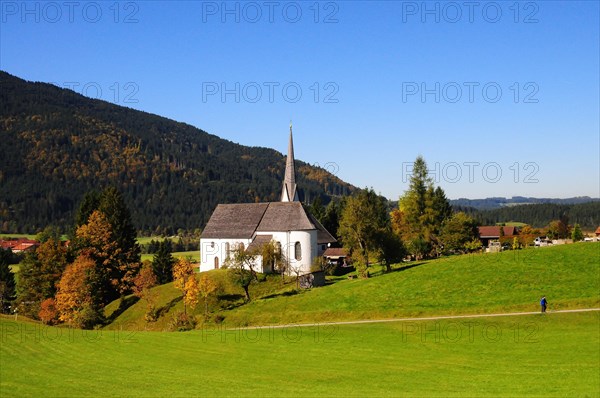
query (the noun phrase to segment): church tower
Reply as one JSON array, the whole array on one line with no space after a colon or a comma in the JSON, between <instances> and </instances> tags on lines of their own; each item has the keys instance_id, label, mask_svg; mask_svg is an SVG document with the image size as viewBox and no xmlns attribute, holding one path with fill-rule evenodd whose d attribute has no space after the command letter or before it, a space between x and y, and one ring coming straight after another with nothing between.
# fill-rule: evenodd
<instances>
[{"instance_id":1,"label":"church tower","mask_svg":"<svg viewBox=\"0 0 600 398\"><path fill-rule=\"evenodd\" d=\"M290 122L290 133L289 138L288 153L286 161L286 166L281 198L281 202L288 202L299 201L297 191L297 187L295 179L294 150L293 149L292 125Z\"/></svg>"}]
</instances>

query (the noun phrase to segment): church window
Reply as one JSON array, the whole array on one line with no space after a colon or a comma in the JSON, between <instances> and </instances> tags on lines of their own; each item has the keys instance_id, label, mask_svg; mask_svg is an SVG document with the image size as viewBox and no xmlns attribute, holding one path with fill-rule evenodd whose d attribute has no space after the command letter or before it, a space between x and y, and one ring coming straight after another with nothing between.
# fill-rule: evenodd
<instances>
[{"instance_id":1,"label":"church window","mask_svg":"<svg viewBox=\"0 0 600 398\"><path fill-rule=\"evenodd\" d=\"M230 243L228 242L225 243L226 259L229 259L230 257Z\"/></svg>"},{"instance_id":2,"label":"church window","mask_svg":"<svg viewBox=\"0 0 600 398\"><path fill-rule=\"evenodd\" d=\"M219 259L220 258L216 257L214 259L214 268L217 269L219 268Z\"/></svg>"},{"instance_id":3,"label":"church window","mask_svg":"<svg viewBox=\"0 0 600 398\"><path fill-rule=\"evenodd\" d=\"M295 245L295 259L297 260L301 260L302 258L301 248L301 244L300 242L296 242Z\"/></svg>"}]
</instances>

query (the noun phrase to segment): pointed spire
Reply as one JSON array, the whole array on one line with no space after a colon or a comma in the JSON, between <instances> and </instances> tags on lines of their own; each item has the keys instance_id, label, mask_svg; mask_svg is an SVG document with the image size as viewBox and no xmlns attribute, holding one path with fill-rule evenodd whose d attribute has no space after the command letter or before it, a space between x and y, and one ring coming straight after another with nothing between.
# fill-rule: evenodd
<instances>
[{"instance_id":1,"label":"pointed spire","mask_svg":"<svg viewBox=\"0 0 600 398\"><path fill-rule=\"evenodd\" d=\"M284 202L299 201L299 200L296 188L295 173L294 156L293 145L292 124L290 120L290 131L288 149L288 153L286 161L286 166L284 179L282 191L281 201Z\"/></svg>"}]
</instances>

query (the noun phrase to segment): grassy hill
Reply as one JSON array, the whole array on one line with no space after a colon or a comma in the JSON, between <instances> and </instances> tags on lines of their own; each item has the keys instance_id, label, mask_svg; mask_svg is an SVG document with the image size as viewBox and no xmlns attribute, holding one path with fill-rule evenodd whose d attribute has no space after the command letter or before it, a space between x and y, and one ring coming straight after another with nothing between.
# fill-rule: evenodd
<instances>
[{"instance_id":1,"label":"grassy hill","mask_svg":"<svg viewBox=\"0 0 600 398\"><path fill-rule=\"evenodd\" d=\"M219 314L227 326L265 325L343 320L369 319L457 314L473 314L537 310L540 296L547 295L550 310L600 306L600 243L581 243L577 244L488 254L467 255L396 266L394 272L387 274L379 273L367 280L336 278L327 286L296 293L294 283L281 284L279 277L271 276L250 288L255 300L243 305L241 289L228 283L224 270L211 271L211 275L223 285L220 304L211 303L212 315ZM165 330L171 315L183 309L179 293L170 284L158 287L160 306L170 308L156 324L147 324L143 321L144 303L137 302L115 318L115 326ZM111 314L119 306L115 301L106 310ZM194 311L200 316L204 310L202 301Z\"/></svg>"}]
</instances>

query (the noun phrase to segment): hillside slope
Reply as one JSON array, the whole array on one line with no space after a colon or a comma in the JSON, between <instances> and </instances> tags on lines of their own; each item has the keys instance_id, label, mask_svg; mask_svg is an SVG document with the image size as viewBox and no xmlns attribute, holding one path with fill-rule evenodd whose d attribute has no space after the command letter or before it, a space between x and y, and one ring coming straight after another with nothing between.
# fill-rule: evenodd
<instances>
[{"instance_id":1,"label":"hillside slope","mask_svg":"<svg viewBox=\"0 0 600 398\"><path fill-rule=\"evenodd\" d=\"M49 224L67 226L72 223L73 212L86 191L113 185L122 191L131 210L134 222L143 232L203 228L217 203L266 201L278 199L285 164L283 155L273 149L243 146L220 138L192 126L143 112L82 96L72 91L44 83L32 83L0 71L0 206L0 230L15 232L33 232ZM297 161L298 186L300 198L321 196L326 203L329 197L349 194L355 188L322 169ZM282 141L288 140L283 127Z\"/></svg>"},{"instance_id":2,"label":"hillside slope","mask_svg":"<svg viewBox=\"0 0 600 398\"><path fill-rule=\"evenodd\" d=\"M257 284L250 289L255 300L241 306L242 290L227 284L224 298L229 301L236 292L240 299L232 302L231 308L218 311L227 326L263 325L422 316L530 311L537 311L540 296L547 295L550 310L593 307L600 307L600 243L581 243L570 245L487 254L465 255L396 267L394 272L376 276L366 280L338 278L332 285L292 294L293 283L278 288L275 280ZM166 321L148 325L143 321L144 303L138 302L122 313L109 328L124 328L165 330ZM165 316L169 317L183 309L182 303L172 301L181 296L170 284L156 288L163 306L173 302ZM217 279L226 284L223 270L210 272ZM196 309L196 314L202 314L204 309L202 301ZM110 312L117 307L113 302ZM211 303L211 309L217 308Z\"/></svg>"}]
</instances>

